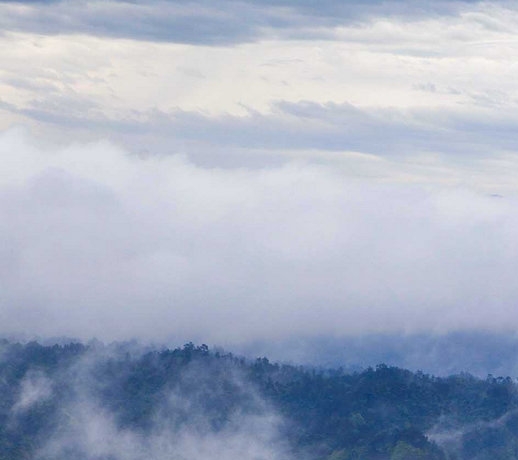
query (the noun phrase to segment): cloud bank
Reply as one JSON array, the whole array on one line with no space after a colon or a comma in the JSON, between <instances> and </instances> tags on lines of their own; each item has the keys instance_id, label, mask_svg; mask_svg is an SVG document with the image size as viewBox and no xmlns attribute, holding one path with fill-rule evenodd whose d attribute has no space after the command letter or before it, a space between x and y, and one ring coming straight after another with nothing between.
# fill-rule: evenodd
<instances>
[{"instance_id":1,"label":"cloud bank","mask_svg":"<svg viewBox=\"0 0 518 460\"><path fill-rule=\"evenodd\" d=\"M443 332L460 329L510 330L518 326L514 309L518 296L514 275L517 268L518 200L515 189L508 188L503 196L493 196L483 189L437 182L415 185L400 164L397 180L389 180L391 173L379 178L353 178L346 168L355 166L354 160L339 167L296 161L278 167L225 169L196 166L182 156L134 156L109 143L79 144L45 149L23 131L11 130L0 135L0 155L3 167L0 182L0 333L51 336L97 337L104 340L139 338L147 341L194 340L223 344L324 334L335 336L373 332L426 331ZM512 163L503 159L476 182L491 184L492 172L497 178L504 169L513 176ZM471 176L461 165L446 165L457 174Z\"/></svg>"}]
</instances>

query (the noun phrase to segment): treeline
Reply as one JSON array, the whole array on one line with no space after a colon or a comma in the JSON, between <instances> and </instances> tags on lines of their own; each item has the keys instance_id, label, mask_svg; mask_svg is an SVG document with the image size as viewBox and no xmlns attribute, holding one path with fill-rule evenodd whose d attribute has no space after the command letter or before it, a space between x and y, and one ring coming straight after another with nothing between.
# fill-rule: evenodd
<instances>
[{"instance_id":1,"label":"treeline","mask_svg":"<svg viewBox=\"0 0 518 460\"><path fill-rule=\"evenodd\" d=\"M106 347L77 344L47 346L31 343L23 345L5 341L0 344L0 458L12 460L33 458L43 444L58 431L73 422L74 414L64 409L65 402L87 397L94 398L113 415L120 429L131 429L144 435L154 429L156 414L164 410L164 398L173 393L188 401L185 405L175 405L173 414L165 414L179 426L190 423L193 407L205 417L214 433L223 430L236 413L251 414L270 408L282 416L281 436L286 439L295 458L322 460L453 460L518 459L518 407L517 386L509 377L480 379L464 374L441 378L382 365L355 373L347 373L339 369L312 369L269 362L265 357L252 361L228 353L212 351L205 345L195 346L190 343L179 349L145 351L123 345Z\"/></svg>"}]
</instances>

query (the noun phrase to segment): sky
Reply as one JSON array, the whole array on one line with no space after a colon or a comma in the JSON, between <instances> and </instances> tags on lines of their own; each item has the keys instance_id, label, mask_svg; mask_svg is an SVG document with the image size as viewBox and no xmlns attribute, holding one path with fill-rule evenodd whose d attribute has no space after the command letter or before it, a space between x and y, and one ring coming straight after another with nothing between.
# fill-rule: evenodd
<instances>
[{"instance_id":1,"label":"sky","mask_svg":"<svg viewBox=\"0 0 518 460\"><path fill-rule=\"evenodd\" d=\"M476 330L513 333L518 328L516 273L518 269L518 80L518 8L515 2L443 1L234 0L66 1L0 1L0 334L18 336L98 338L102 340L191 341L226 344L315 336L338 337L378 333L446 333Z\"/></svg>"}]
</instances>

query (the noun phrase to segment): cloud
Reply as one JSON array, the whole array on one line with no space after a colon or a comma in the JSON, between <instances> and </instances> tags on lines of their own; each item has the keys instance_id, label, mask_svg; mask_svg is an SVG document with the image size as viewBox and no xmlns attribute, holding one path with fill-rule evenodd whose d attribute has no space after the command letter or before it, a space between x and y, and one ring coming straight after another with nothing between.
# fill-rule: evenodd
<instances>
[{"instance_id":1,"label":"cloud","mask_svg":"<svg viewBox=\"0 0 518 460\"><path fill-rule=\"evenodd\" d=\"M40 35L36 33L6 33L0 40L3 66L0 78L0 126L7 127L20 120L45 133L53 132L56 138L69 140L108 138L139 151L152 150L179 152L205 151L211 160L218 149L235 150L243 158L258 152L314 150L324 152L357 151L381 156L402 153L429 152L457 155L489 155L516 150L515 138L517 90L512 64L516 51L516 11L502 3L492 6L468 3L459 15L375 16L366 21L324 28L334 36L324 39L309 35L296 39L277 35L255 42L223 47L162 42L149 42L89 35ZM120 3L121 8L149 8L139 3ZM59 8L74 8L69 2L58 2ZM184 8L169 1L167 8ZM26 8L9 2L8 8Z\"/></svg>"},{"instance_id":2,"label":"cloud","mask_svg":"<svg viewBox=\"0 0 518 460\"><path fill-rule=\"evenodd\" d=\"M458 110L426 108L403 109L393 108L363 108L348 104L319 104L308 101L295 103L278 102L271 113L265 115L251 110L246 116L212 116L192 111L177 110L170 113L155 110L133 114L132 118L110 118L98 113L90 116L79 107L67 107L64 102L54 110L37 107L29 109L20 109L4 104L5 108L14 113L24 115L59 130L67 128L86 136L91 133L113 139L135 151L147 151L149 143L162 152L187 151L201 163L223 165L230 149L240 152L233 158L234 166L247 165L248 152L263 152L263 164L268 164L268 152L286 162L286 154L313 151L315 157L324 156L326 152L359 152L382 158L409 157L424 153L463 158L489 158L503 152L518 152L518 145L515 134L518 124L515 114L508 110L501 110L499 115L483 109L473 114Z\"/></svg>"},{"instance_id":3,"label":"cloud","mask_svg":"<svg viewBox=\"0 0 518 460\"><path fill-rule=\"evenodd\" d=\"M1 333L49 336L64 335L109 340L136 337L148 341L193 340L224 344L307 335L338 335L385 331L443 331L475 328L502 330L517 328L514 307L518 294L513 281L517 257L516 187L509 186L502 199L467 186L449 186L439 181L417 186L400 170L399 180L353 179L346 168L298 162L262 169L222 169L197 166L178 156L135 157L107 143L41 149L24 133L10 130L0 136L0 153L3 166L0 181L0 315ZM512 177L511 163L493 164L495 178L504 170ZM450 170L470 176L461 166L449 165ZM478 183L492 184L491 172Z\"/></svg>"},{"instance_id":4,"label":"cloud","mask_svg":"<svg viewBox=\"0 0 518 460\"><path fill-rule=\"evenodd\" d=\"M228 0L208 1L203 0L186 2L159 0L148 2L111 1L107 2L84 0L80 2L48 1L0 1L0 26L3 31L19 31L43 34L86 34L109 37L128 38L139 40L197 44L226 45L256 40L280 33L289 36L328 36L327 28L367 19L373 16L393 16L421 17L432 14L457 14L467 6L479 1L439 1L432 4L424 1L408 2L399 0L384 2L380 0L339 2L335 0L325 0L317 5L313 2L277 1L264 2L255 0L241 1Z\"/></svg>"}]
</instances>

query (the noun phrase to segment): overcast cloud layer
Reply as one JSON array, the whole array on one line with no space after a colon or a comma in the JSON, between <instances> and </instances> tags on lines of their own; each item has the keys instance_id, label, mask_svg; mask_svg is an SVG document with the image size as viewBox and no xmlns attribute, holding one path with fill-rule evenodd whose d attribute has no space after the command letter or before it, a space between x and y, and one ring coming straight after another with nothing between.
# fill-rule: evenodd
<instances>
[{"instance_id":1,"label":"overcast cloud layer","mask_svg":"<svg viewBox=\"0 0 518 460\"><path fill-rule=\"evenodd\" d=\"M65 33L94 35L142 40L197 44L224 45L261 39L273 33L288 36L297 36L301 38L330 37L329 28L381 16L425 17L429 15L458 15L468 6L482 2L470 0L440 0L433 3L421 0L410 2L403 0L349 0L345 2L334 0L313 1L279 0L162 0L140 1L111 0L107 1L83 0L72 2L56 0L1 0L3 16L0 22L2 29L13 31L25 31L51 35Z\"/></svg>"},{"instance_id":2,"label":"overcast cloud layer","mask_svg":"<svg viewBox=\"0 0 518 460\"><path fill-rule=\"evenodd\" d=\"M58 1L0 1L0 333L110 339L200 340L221 343L305 336L482 329L513 330L518 326L513 310L518 298L513 276L518 267L518 185L517 101L518 11L514 2L324 1L199 1L188 2Z\"/></svg>"},{"instance_id":3,"label":"overcast cloud layer","mask_svg":"<svg viewBox=\"0 0 518 460\"><path fill-rule=\"evenodd\" d=\"M185 153L208 165L259 165L255 155L262 154L263 162L280 161L291 151L341 152L352 151L381 155L434 153L468 156L516 151L517 99L516 71L518 9L512 2L450 2L339 2L330 0L314 6L312 2L164 2L0 2L0 129L23 123L52 141L100 140L108 138L136 152Z\"/></svg>"}]
</instances>

